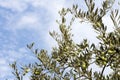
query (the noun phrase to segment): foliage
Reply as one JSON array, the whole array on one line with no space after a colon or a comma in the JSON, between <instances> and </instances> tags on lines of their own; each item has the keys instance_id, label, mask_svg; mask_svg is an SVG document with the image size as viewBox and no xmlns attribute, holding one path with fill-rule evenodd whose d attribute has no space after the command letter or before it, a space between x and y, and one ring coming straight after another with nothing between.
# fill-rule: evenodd
<instances>
[{"instance_id":1,"label":"foliage","mask_svg":"<svg viewBox=\"0 0 120 80\"><path fill-rule=\"evenodd\" d=\"M119 10L117 9L112 9L113 2L109 0L103 1L102 7L100 8L95 8L95 2L92 0L85 0L86 5L87 7L87 11L78 8L78 5L73 5L73 7L71 8L63 8L59 13L61 17L61 20L56 22L59 24L59 28L61 33L58 33L54 31L49 33L56 41L58 45L58 47L53 47L51 54L51 56L48 55L47 50L43 49L39 51L38 49L33 50L34 43L26 46L35 54L37 58L40 62L36 62L35 64L30 64L27 66L22 67L23 72L20 74L17 69L16 64L12 63L12 67L14 71L13 73L16 77L16 80L22 80L21 76L22 77L24 77L29 71L31 74L30 80L71 80L69 79L78 80L119 80L120 78L120 28L119 30L120 22L120 17ZM97 34L97 39L99 39L99 43L97 44L93 43L89 44L87 39L85 39L80 43L75 43L72 38L73 34L71 34L71 26L75 19L79 19L81 23L82 22L88 22L90 23ZM116 29L112 32L107 32L107 30L108 26L105 25L102 20L105 15L109 15L114 25L114 29ZM97 71L93 72L92 68L89 67L93 64L95 64L101 68L102 68L102 71L100 72ZM71 14L73 15L69 25L65 24L67 23L67 19L65 18L67 14ZM104 75L103 73L106 73L105 70L107 67L111 67L109 68L114 71L108 75Z\"/></svg>"}]
</instances>

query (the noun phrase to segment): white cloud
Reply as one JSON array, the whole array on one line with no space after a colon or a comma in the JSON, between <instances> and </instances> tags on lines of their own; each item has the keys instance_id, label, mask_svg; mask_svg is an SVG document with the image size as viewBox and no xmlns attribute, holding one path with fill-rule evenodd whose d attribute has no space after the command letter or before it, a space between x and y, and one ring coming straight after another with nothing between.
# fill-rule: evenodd
<instances>
[{"instance_id":1,"label":"white cloud","mask_svg":"<svg viewBox=\"0 0 120 80\"><path fill-rule=\"evenodd\" d=\"M1 69L0 74L0 79L5 78L7 78L7 76L12 76L11 69L9 65L11 63L15 61L17 61L18 64L25 64L27 62L32 61L30 60L35 61L36 60L35 57L27 53L29 52L24 48L19 48L17 51L13 50L5 50L7 49L3 50L0 50L1 55L0 56L1 57L0 60L0 71ZM24 63L23 61L24 59Z\"/></svg>"},{"instance_id":2,"label":"white cloud","mask_svg":"<svg viewBox=\"0 0 120 80\"><path fill-rule=\"evenodd\" d=\"M18 20L16 24L18 26L14 26L15 28L13 29L28 29L33 28L31 29L36 29L40 28L41 24L40 26L40 23L38 15L37 17L36 14L32 13L34 14L28 14L21 16Z\"/></svg>"},{"instance_id":3,"label":"white cloud","mask_svg":"<svg viewBox=\"0 0 120 80\"><path fill-rule=\"evenodd\" d=\"M78 21L77 21L73 24L72 28L73 30L72 31L74 35L74 38L75 42L79 43L81 41L84 39L88 39L89 41L89 42L93 43L91 42L96 42L97 44L98 40L96 38L96 34L92 27L90 23L81 23Z\"/></svg>"},{"instance_id":4,"label":"white cloud","mask_svg":"<svg viewBox=\"0 0 120 80\"><path fill-rule=\"evenodd\" d=\"M0 6L5 7L3 8L11 9L13 11L18 12L14 15L11 16L13 17L9 17L9 22L7 26L9 26L9 29L15 29L13 30L17 29L15 30L20 29L28 29L30 28L41 31L41 27L44 27L42 26L47 27L49 26L45 26L45 23L43 23L42 18L44 17L39 17L42 16L46 16L45 18L50 20L50 21L46 23L46 24L50 24L54 22L56 21L54 20L56 20L58 16L58 11L64 6L68 4L65 4L65 0L54 0L51 2L48 0L8 0L10 1L6 0L1 0L0 2ZM26 10L30 8L31 7L35 10L39 10L37 11L36 11L25 13L27 12ZM44 10L46 11L45 14L42 14L38 11L41 11L41 13L43 9ZM45 15L46 13L50 15Z\"/></svg>"},{"instance_id":5,"label":"white cloud","mask_svg":"<svg viewBox=\"0 0 120 80\"><path fill-rule=\"evenodd\" d=\"M110 16L107 15L103 17L103 22L107 27L107 32L110 32L114 30L114 28L115 28L111 19Z\"/></svg>"},{"instance_id":6,"label":"white cloud","mask_svg":"<svg viewBox=\"0 0 120 80\"><path fill-rule=\"evenodd\" d=\"M0 78L4 78L6 75L7 73L8 77L10 75L10 71L11 71L8 65L6 60L3 58L1 58L0 61Z\"/></svg>"},{"instance_id":7,"label":"white cloud","mask_svg":"<svg viewBox=\"0 0 120 80\"><path fill-rule=\"evenodd\" d=\"M25 24L33 24L38 21L36 19L34 16L23 16L21 20L20 21L22 25Z\"/></svg>"},{"instance_id":8,"label":"white cloud","mask_svg":"<svg viewBox=\"0 0 120 80\"><path fill-rule=\"evenodd\" d=\"M0 6L10 9L14 11L19 11L20 12L24 11L27 7L27 5L20 0L1 0L0 2Z\"/></svg>"},{"instance_id":9,"label":"white cloud","mask_svg":"<svg viewBox=\"0 0 120 80\"><path fill-rule=\"evenodd\" d=\"M0 60L0 65L2 65L6 64L6 62L2 57Z\"/></svg>"}]
</instances>

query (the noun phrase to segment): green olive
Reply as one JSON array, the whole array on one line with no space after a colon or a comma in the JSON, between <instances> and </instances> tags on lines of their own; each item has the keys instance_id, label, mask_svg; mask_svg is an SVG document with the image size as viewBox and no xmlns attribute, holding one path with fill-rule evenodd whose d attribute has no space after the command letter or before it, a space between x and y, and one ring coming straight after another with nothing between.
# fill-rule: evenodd
<instances>
[{"instance_id":1,"label":"green olive","mask_svg":"<svg viewBox=\"0 0 120 80\"><path fill-rule=\"evenodd\" d=\"M35 75L39 75L40 73L40 71L35 71L34 73Z\"/></svg>"},{"instance_id":2,"label":"green olive","mask_svg":"<svg viewBox=\"0 0 120 80\"><path fill-rule=\"evenodd\" d=\"M100 58L105 61L108 61L106 60L108 59L103 56Z\"/></svg>"},{"instance_id":3,"label":"green olive","mask_svg":"<svg viewBox=\"0 0 120 80\"><path fill-rule=\"evenodd\" d=\"M104 61L103 64L106 65L108 63Z\"/></svg>"},{"instance_id":4,"label":"green olive","mask_svg":"<svg viewBox=\"0 0 120 80\"><path fill-rule=\"evenodd\" d=\"M83 62L82 67L85 68L86 68L86 64L87 63Z\"/></svg>"},{"instance_id":5,"label":"green olive","mask_svg":"<svg viewBox=\"0 0 120 80\"><path fill-rule=\"evenodd\" d=\"M116 52L112 50L108 50L108 53L112 54Z\"/></svg>"}]
</instances>

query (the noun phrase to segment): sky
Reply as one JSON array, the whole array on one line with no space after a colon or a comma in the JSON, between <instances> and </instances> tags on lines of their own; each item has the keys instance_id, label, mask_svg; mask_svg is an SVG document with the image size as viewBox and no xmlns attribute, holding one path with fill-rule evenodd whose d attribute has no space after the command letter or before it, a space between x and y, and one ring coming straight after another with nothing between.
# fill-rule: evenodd
<instances>
[{"instance_id":1,"label":"sky","mask_svg":"<svg viewBox=\"0 0 120 80\"><path fill-rule=\"evenodd\" d=\"M25 46L28 44L35 42L35 47L39 48L40 49L45 49L49 51L50 51L52 47L56 45L56 43L53 39L49 34L49 31L54 31L52 30L59 31L58 26L58 25L56 22L57 18L59 20L60 18L58 12L61 8L66 7L72 7L72 4L79 4L79 8L80 7L84 9L84 4L83 0L69 0L69 3L68 0L24 0L0 0L0 80L3 80L7 78L10 80L14 80L12 79L11 68L9 67L9 63L16 61L20 64L25 64L36 60L35 55ZM96 38L95 39L96 34L92 28L91 25L86 23L80 24L79 21L75 23L74 22L72 29L72 33L74 34L74 38L73 38L75 42L79 42L84 38L88 38L89 41L97 43L98 42ZM113 25L109 17L107 16L103 19L105 24L109 26L113 26ZM101 0L98 0L98 1L96 4L99 6L101 2ZM111 27L108 28L109 32L110 31L114 29ZM26 76L24 80L28 80L28 78ZM69 15L68 18L69 20Z\"/></svg>"}]
</instances>

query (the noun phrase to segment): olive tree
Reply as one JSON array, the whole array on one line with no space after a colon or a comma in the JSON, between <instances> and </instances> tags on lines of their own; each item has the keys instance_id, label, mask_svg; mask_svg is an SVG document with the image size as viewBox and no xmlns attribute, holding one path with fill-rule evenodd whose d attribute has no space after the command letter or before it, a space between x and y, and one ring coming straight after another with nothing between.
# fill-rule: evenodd
<instances>
[{"instance_id":1,"label":"olive tree","mask_svg":"<svg viewBox=\"0 0 120 80\"><path fill-rule=\"evenodd\" d=\"M58 22L60 33L56 32L57 31L50 32L50 35L54 38L57 43L58 47L53 47L50 56L47 51L48 50L42 49L43 50L34 49L34 43L26 46L36 55L36 58L40 61L33 64L31 64L22 67L20 72L17 68L16 62L10 65L13 69L13 74L15 75L16 79L17 80L22 80L24 76L28 73L30 73L30 80L120 80L120 28L119 30L120 22L120 14L118 9L113 9L112 6L113 5L115 1L106 0L102 3L101 7L96 7L95 2L96 1L90 0L84 0L87 7L87 9L85 10L80 9L77 4L75 6L74 4L72 8L62 8L59 12L61 19L56 21ZM80 43L75 43L73 39L74 34L71 33L72 22L73 23L75 19L79 19L81 23L90 23L92 27L97 34L96 38L99 40L98 44L92 43L91 45L88 40L89 39L82 39L84 40ZM114 30L111 32L107 32L107 28L110 26L106 26L103 22L103 16L108 15L111 19L114 25ZM95 67L90 67L93 63L103 69L100 71L95 71L91 70ZM104 75L106 67L110 67L110 69L114 71L110 73L108 75ZM71 13L72 17L70 22L71 23L67 24L66 14L67 15Z\"/></svg>"}]
</instances>

